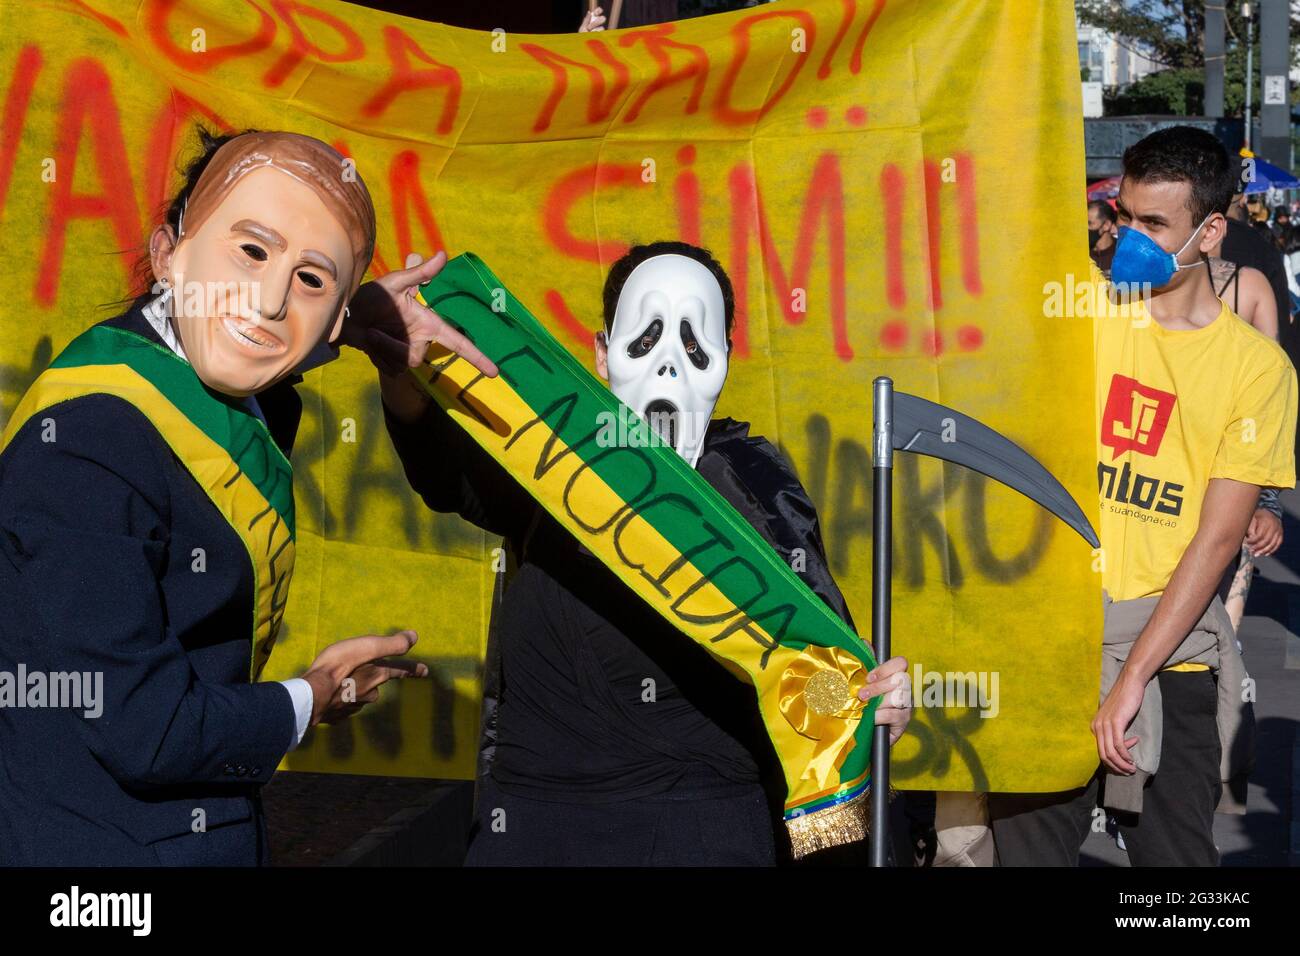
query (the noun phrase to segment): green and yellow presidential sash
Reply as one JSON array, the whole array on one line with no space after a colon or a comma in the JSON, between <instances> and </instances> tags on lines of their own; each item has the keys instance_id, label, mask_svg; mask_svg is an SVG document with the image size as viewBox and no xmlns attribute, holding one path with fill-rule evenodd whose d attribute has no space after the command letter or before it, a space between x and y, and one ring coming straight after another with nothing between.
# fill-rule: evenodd
<instances>
[{"instance_id":1,"label":"green and yellow presidential sash","mask_svg":"<svg viewBox=\"0 0 1300 956\"><path fill-rule=\"evenodd\" d=\"M92 394L112 395L128 402L146 416L246 545L254 574L254 600L250 622L250 679L257 680L272 650L285 609L294 562L294 505L291 466L257 415L237 401L207 390L188 363L170 350L132 332L99 324L76 337L37 379L23 397L0 438L1 452L26 421L63 401Z\"/></svg>"},{"instance_id":2,"label":"green and yellow presidential sash","mask_svg":"<svg viewBox=\"0 0 1300 956\"><path fill-rule=\"evenodd\" d=\"M462 359L435 345L414 375L433 397L570 532L648 604L755 688L761 715L783 765L787 786L786 818L798 854L863 837L875 701L864 705L856 696L874 662L870 649L812 591L729 503L549 334L475 255L465 254L450 261L420 292L427 305L460 327L500 368L499 378L487 378Z\"/></svg>"}]
</instances>

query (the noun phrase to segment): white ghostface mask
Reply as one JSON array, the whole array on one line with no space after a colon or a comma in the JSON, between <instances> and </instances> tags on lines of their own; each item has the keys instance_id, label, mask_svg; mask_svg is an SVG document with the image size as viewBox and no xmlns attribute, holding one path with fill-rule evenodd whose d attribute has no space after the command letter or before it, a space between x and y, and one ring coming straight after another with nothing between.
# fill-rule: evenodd
<instances>
[{"instance_id":1,"label":"white ghostface mask","mask_svg":"<svg viewBox=\"0 0 1300 956\"><path fill-rule=\"evenodd\" d=\"M670 254L651 257L633 270L621 290L607 344L609 384L614 395L645 419L693 468L697 463L712 413L728 373L728 353L723 296L719 283L707 267L688 256Z\"/></svg>"}]
</instances>

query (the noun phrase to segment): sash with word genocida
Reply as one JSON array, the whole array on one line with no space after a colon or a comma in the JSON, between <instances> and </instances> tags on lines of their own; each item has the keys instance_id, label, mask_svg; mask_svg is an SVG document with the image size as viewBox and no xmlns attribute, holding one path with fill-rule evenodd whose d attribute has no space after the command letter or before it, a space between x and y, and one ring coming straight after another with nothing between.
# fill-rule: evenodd
<instances>
[{"instance_id":1,"label":"sash with word genocida","mask_svg":"<svg viewBox=\"0 0 1300 956\"><path fill-rule=\"evenodd\" d=\"M212 501L247 548L254 576L254 599L250 614L250 680L257 680L275 642L287 600L294 563L294 505L291 466L260 419L239 402L206 389L191 365L171 351L131 331L98 324L74 338L27 390L0 438L1 452L28 419L66 400L99 393L123 399L145 415Z\"/></svg>"},{"instance_id":2,"label":"sash with word genocida","mask_svg":"<svg viewBox=\"0 0 1300 956\"><path fill-rule=\"evenodd\" d=\"M875 661L867 645L819 598L732 506L553 338L476 256L466 253L452 260L420 292L422 301L464 331L501 371L495 380L435 343L420 368L411 371L422 387L562 525L642 599L755 689L761 716L781 761L787 785L785 814L796 856L865 837L865 795L868 789L875 700L865 704L856 697Z\"/></svg>"}]
</instances>

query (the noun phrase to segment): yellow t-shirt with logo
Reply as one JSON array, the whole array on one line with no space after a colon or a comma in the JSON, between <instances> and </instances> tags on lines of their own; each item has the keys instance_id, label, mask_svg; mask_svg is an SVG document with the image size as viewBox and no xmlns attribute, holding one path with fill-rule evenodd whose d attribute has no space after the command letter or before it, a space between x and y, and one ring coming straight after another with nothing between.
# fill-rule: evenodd
<instances>
[{"instance_id":1,"label":"yellow t-shirt with logo","mask_svg":"<svg viewBox=\"0 0 1300 956\"><path fill-rule=\"evenodd\" d=\"M1092 275L1099 307L1094 316L1101 556L1103 586L1115 601L1161 595L1197 529L1209 480L1222 477L1265 487L1292 488L1296 482L1294 448L1297 408L1297 380L1292 364L1280 346L1242 320L1224 303L1216 319L1201 329L1170 331L1154 320L1140 301L1130 304L1125 315L1104 307L1105 279L1094 265Z\"/></svg>"}]
</instances>

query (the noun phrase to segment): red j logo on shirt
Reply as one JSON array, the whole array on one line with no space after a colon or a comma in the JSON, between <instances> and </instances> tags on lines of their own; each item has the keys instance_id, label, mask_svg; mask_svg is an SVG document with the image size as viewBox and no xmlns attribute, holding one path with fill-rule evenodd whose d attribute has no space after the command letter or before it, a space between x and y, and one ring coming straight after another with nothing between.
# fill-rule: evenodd
<instances>
[{"instance_id":1,"label":"red j logo on shirt","mask_svg":"<svg viewBox=\"0 0 1300 956\"><path fill-rule=\"evenodd\" d=\"M1150 457L1157 454L1176 401L1176 395L1140 384L1137 380L1116 374L1112 379L1103 415L1100 443L1113 449L1112 460L1129 449Z\"/></svg>"}]
</instances>

